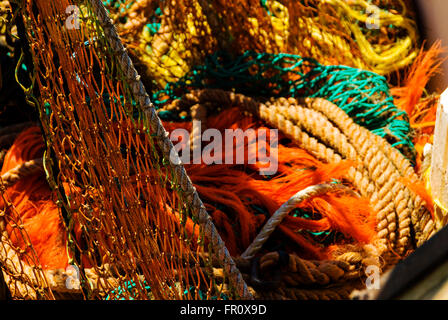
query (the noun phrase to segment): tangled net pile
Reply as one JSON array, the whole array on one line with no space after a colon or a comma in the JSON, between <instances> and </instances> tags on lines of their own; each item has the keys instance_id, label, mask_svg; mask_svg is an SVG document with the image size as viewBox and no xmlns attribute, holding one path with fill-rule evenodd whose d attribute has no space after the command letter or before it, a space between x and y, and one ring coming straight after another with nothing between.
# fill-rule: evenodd
<instances>
[{"instance_id":1,"label":"tangled net pile","mask_svg":"<svg viewBox=\"0 0 448 320\"><path fill-rule=\"evenodd\" d=\"M18 299L46 299L76 297L88 299L347 299L351 291L363 287L366 266L376 265L385 271L437 232L432 217L432 203L413 167L414 162L421 166L421 150L414 147L416 123L422 123L430 117L408 108L416 102L406 100L406 87L390 90L385 75L410 64L415 59L419 67L426 65L425 80L433 59L425 65L418 54L416 28L405 1L381 1L371 2L381 8L380 18L391 26L377 30L366 29L368 1L242 1L235 5L224 1L103 1L119 29L117 33L100 0L58 1L28 0L11 2L13 18L18 23L13 37L28 45L19 53L15 52L16 78L38 115L38 121L0 129L2 153L0 217L0 264L11 295ZM195 133L191 120L201 120L204 127L223 132L227 129L253 130L254 137L232 145L234 154L244 153L244 164L182 164L171 159L173 147L168 135L181 127ZM278 148L278 171L272 177L261 173L266 163L243 152L250 147L260 148L259 137L272 141L263 147L272 157ZM66 29L67 7L75 3L80 10L80 29ZM124 39L137 68L144 73L140 78L118 35ZM272 140L267 127L279 129L278 145ZM225 159L225 152L214 152L213 158ZM411 71L407 89L411 88L415 74ZM143 83L153 92L151 101ZM66 284L79 276L79 283ZM8 26L7 39L13 34Z\"/></svg>"},{"instance_id":2,"label":"tangled net pile","mask_svg":"<svg viewBox=\"0 0 448 320\"><path fill-rule=\"evenodd\" d=\"M409 4L402 0L387 1L383 0L370 1L362 0L353 1L337 0L307 0L303 1L285 0L280 1L268 0L245 0L234 4L223 0L209 2L201 0L175 1L164 1L138 0L134 1L108 0L107 4L122 36L136 56L140 58L146 67L145 69L158 85L163 86L168 82L176 81L183 76L194 66L200 64L208 55L218 51L231 52L235 55L241 55L247 51L296 54L305 57L312 57L324 64L341 64L373 71L382 74L388 74L408 65L417 56L417 30ZM376 16L381 22L381 28L368 27Z\"/></svg>"}]
</instances>

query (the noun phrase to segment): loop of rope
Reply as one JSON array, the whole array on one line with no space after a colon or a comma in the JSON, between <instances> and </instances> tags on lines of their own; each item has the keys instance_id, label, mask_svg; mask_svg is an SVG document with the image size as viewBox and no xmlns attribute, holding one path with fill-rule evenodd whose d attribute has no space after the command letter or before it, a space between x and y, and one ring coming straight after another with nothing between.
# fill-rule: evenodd
<instances>
[{"instance_id":1,"label":"loop of rope","mask_svg":"<svg viewBox=\"0 0 448 320\"><path fill-rule=\"evenodd\" d=\"M377 254L381 254L381 250L368 257L370 254L352 251L346 252L338 256L337 260L311 263L291 255L288 272L285 274L284 282L287 286L283 288L279 292L291 295L287 297L310 298L322 298L329 297L336 293L332 291L327 292L321 291L319 293L299 288L303 284L314 281L321 284L337 282L341 277L348 278L357 274L359 275L359 265L363 264L363 260L371 260ZM196 106L193 110L201 110L200 105L204 105L207 101L209 107L214 103L222 103L227 106L238 103L244 107L244 109L260 115L262 119L271 122L274 113L280 116L286 112L279 107L272 109L271 113L263 116L264 112L267 112L269 103L261 104L252 99L237 94L220 91L207 91L192 92L188 97L189 103ZM397 152L391 151L387 148L393 149L385 143L383 147L394 165L395 169L400 172L409 173L409 167L405 161L402 161L401 154ZM308 99L303 102L311 109L317 109L322 112L320 118L323 114L336 112L332 108L339 109L335 106L330 104L326 105L326 102L312 99ZM333 153L333 155L341 153L353 157L357 154L353 150L343 144L335 150L339 153ZM261 260L262 268L267 268L270 263L267 257ZM308 274L313 275L314 279L309 278L303 278L306 273L303 268L307 267L315 271L308 270ZM328 128L324 124L321 131L336 133L335 129ZM303 109L305 116L309 116L313 119L314 113L308 114L309 109ZM333 273L326 276L318 274L323 270L327 270L327 273ZM352 130L351 125L344 122L340 122L346 126L348 131ZM323 137L319 141L330 142L331 139ZM337 112L333 123L339 124ZM353 134L359 135L360 131L354 129ZM279 103L285 104L287 101L279 99ZM297 101L294 101L290 99L290 103L301 104ZM304 121L304 128L311 130ZM292 120L298 121L301 118L295 118L291 116ZM317 122L315 127L320 127L322 123ZM376 141L379 138L374 138L375 143L379 143L382 141ZM322 106L317 106L315 102L320 102ZM358 269L353 269L354 265L358 265ZM324 133L315 131L316 135ZM279 126L280 129L285 129L285 126ZM338 276L344 270L344 275ZM292 132L287 129L285 133ZM346 296L345 293L339 297ZM344 112L340 114L346 116ZM338 159L343 159L340 155ZM346 143L350 141L345 139ZM314 269L318 268L319 272Z\"/></svg>"},{"instance_id":2,"label":"loop of rope","mask_svg":"<svg viewBox=\"0 0 448 320\"><path fill-rule=\"evenodd\" d=\"M321 184L319 185L311 186L298 192L294 195L277 210L269 219L248 248L241 254L240 258L248 260L252 259L262 247L272 233L288 214L301 202L312 197L318 196L338 189L343 190L347 187L337 184Z\"/></svg>"},{"instance_id":3,"label":"loop of rope","mask_svg":"<svg viewBox=\"0 0 448 320\"><path fill-rule=\"evenodd\" d=\"M342 260L328 260L322 261L306 260L301 258L294 254L288 254L288 264L280 268L281 280L280 286L274 289L257 290L255 297L261 299L291 299L306 300L349 299L351 291L360 287L360 283L359 279L363 278L362 270L359 266L362 262L362 254L357 253L358 257L349 262ZM260 259L260 272L268 275L274 272L270 269L277 267L281 258L279 252L271 252L263 255ZM248 269L248 260L238 258L237 261L241 270ZM245 273L246 278L250 277ZM352 255L356 255L353 251Z\"/></svg>"},{"instance_id":4,"label":"loop of rope","mask_svg":"<svg viewBox=\"0 0 448 320\"><path fill-rule=\"evenodd\" d=\"M396 107L385 78L372 72L339 65L324 66L313 59L290 54L276 54L248 52L231 60L216 53L207 59L204 64L196 67L177 82L169 83L163 89L153 93L153 100L157 107L161 107L163 111L174 111L183 110L182 104L176 105L168 102L187 96L189 89L196 90L205 88L210 89L218 88L222 90L234 91L251 96L274 97L301 97L324 98L335 104L350 116L357 124L367 128L375 134L387 139L393 147L397 147L408 159L413 160L415 156L415 151L411 137L411 130L406 112Z\"/></svg>"}]
</instances>

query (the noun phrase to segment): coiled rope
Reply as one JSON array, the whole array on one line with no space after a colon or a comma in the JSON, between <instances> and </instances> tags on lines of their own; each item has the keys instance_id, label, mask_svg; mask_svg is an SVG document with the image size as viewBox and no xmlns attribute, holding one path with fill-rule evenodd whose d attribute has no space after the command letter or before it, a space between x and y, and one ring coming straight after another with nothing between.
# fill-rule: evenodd
<instances>
[{"instance_id":1,"label":"coiled rope","mask_svg":"<svg viewBox=\"0 0 448 320\"><path fill-rule=\"evenodd\" d=\"M237 105L250 112L257 115L292 138L302 147L324 160L337 162L343 159L362 160L362 165L350 171L348 178L363 196L374 193L380 180L388 181L395 180L398 175L394 170L412 176L412 168L407 160L396 150L388 145L386 141L355 124L341 109L323 99L307 99L300 101L292 98L288 99L282 98L263 103L239 94L217 90L198 90L190 93L177 101L178 107L189 108L194 119L204 118L207 111L214 110L216 106L225 107ZM408 217L410 212L406 211L396 214L400 210L393 206L391 222L378 215L379 227L386 220L386 236L392 223L397 229L396 234L403 236L396 244L390 236L377 243L362 246L356 245L347 246L346 250L337 254L335 260L321 261L307 261L295 255L289 255L288 264L282 268L282 276L281 285L275 290L255 290L257 298L292 299L347 299L351 291L359 286L363 266L374 264L381 265L381 258L387 258L385 252L389 249L401 253L399 245L402 244L412 248L412 238L404 232L415 224ZM50 287L57 292L79 292L80 289L66 290L66 282L71 276L64 270L44 271ZM266 272L271 267L278 264L278 253L269 253L260 258L260 270ZM389 188L384 187L383 193L376 191L376 199L383 202L390 201L390 194L397 186L389 184ZM244 255L236 259L237 265L242 271L245 279L248 258ZM431 219L424 228L422 215L416 219L416 230L424 229L427 233L431 231ZM357 151L359 149L371 149L375 145L379 146L369 159L368 152ZM104 278L91 274L89 278L93 287L100 286L93 280ZM394 164L385 167L373 165L380 160ZM335 185L318 192L326 192L339 186ZM113 276L109 275L110 283L118 283ZM283 214L289 212L287 203L283 207ZM421 241L432 234L420 234ZM408 201L418 202L410 193ZM371 175L377 180L370 181L369 178L372 171L377 173ZM411 225L399 221L397 217L403 221L407 220ZM400 190L399 194L403 195L406 191ZM309 285L317 287L310 290ZM379 238L385 237L379 232ZM353 136L361 138L354 140ZM352 144L360 145L355 148ZM308 192L303 189L302 194ZM389 263L393 262L390 258Z\"/></svg>"},{"instance_id":2,"label":"coiled rope","mask_svg":"<svg viewBox=\"0 0 448 320\"><path fill-rule=\"evenodd\" d=\"M3 183L3 187L6 188L10 187L23 178L36 173L40 172L44 172L43 165L43 159L34 159L19 165L1 176L1 179Z\"/></svg>"},{"instance_id":3,"label":"coiled rope","mask_svg":"<svg viewBox=\"0 0 448 320\"><path fill-rule=\"evenodd\" d=\"M407 159L396 150L389 145L387 141L358 125L342 110L329 101L309 98L302 100L280 98L262 103L243 95L216 89L195 90L173 103L172 108L186 108L190 105L212 103L221 107L239 106L244 110L256 115L291 138L302 148L308 151L319 159L336 163L344 159L356 161L357 165L351 168L347 175L347 180L352 183L362 196L368 198L377 215L379 246L384 248L386 262L392 263L423 242L435 233L435 227L429 212L424 206L422 199L411 191L400 179L404 177L417 181L418 177Z\"/></svg>"},{"instance_id":4,"label":"coiled rope","mask_svg":"<svg viewBox=\"0 0 448 320\"><path fill-rule=\"evenodd\" d=\"M286 299L299 300L333 300L348 299L353 290L360 287L360 280L363 276L362 272L362 268L346 261L341 260L325 261L305 260L293 254L291 254L281 257L280 252L271 252L262 256L259 260L259 265L260 273L265 275L280 271L281 277L281 283L274 289L261 288L257 290L255 297L259 299L271 299L282 300ZM244 272L246 270L245 276L249 279L249 265L237 259L239 268ZM279 267L282 258L288 261L284 265ZM274 270L278 267L281 270Z\"/></svg>"},{"instance_id":5,"label":"coiled rope","mask_svg":"<svg viewBox=\"0 0 448 320\"><path fill-rule=\"evenodd\" d=\"M325 98L335 104L349 115L357 124L365 127L381 137L386 138L392 146L397 148L410 160L414 160L415 152L411 137L411 130L406 112L397 108L394 104L386 79L372 72L343 66L325 66L312 59L289 54L275 54L248 52L235 58L230 58L220 54L211 55L203 65L196 67L184 77L176 82L167 84L165 88L152 94L155 106L161 108L158 115L171 120L180 114L178 105L171 102L186 94L190 90L210 88L232 91L251 96L266 97Z\"/></svg>"},{"instance_id":6,"label":"coiled rope","mask_svg":"<svg viewBox=\"0 0 448 320\"><path fill-rule=\"evenodd\" d=\"M280 207L271 217L249 247L245 251L239 258L249 260L253 258L261 248L275 229L282 221L297 205L299 203L311 197L324 194L331 191L339 189L345 189L345 186L336 184L323 184L312 186L298 192Z\"/></svg>"}]
</instances>

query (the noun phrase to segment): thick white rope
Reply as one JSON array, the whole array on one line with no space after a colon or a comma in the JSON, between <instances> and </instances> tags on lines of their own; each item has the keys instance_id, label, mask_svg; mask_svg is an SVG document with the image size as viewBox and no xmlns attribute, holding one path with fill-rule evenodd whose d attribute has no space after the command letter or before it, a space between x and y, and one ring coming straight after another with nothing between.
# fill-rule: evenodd
<instances>
[{"instance_id":1,"label":"thick white rope","mask_svg":"<svg viewBox=\"0 0 448 320\"><path fill-rule=\"evenodd\" d=\"M276 228L291 211L296 208L298 204L307 199L317 196L339 189L350 190L346 186L339 184L320 184L318 185L310 186L298 192L294 195L277 210L270 218L256 237L251 244L240 257L241 259L250 260L254 257Z\"/></svg>"}]
</instances>

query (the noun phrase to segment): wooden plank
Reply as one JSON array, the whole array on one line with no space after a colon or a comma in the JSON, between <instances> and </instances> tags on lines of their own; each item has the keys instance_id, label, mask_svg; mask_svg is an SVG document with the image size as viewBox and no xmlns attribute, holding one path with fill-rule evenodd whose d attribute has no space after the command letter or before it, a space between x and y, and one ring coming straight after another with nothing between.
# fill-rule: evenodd
<instances>
[{"instance_id":1,"label":"wooden plank","mask_svg":"<svg viewBox=\"0 0 448 320\"><path fill-rule=\"evenodd\" d=\"M448 278L440 287L438 291L432 298L432 300L448 300Z\"/></svg>"},{"instance_id":2,"label":"wooden plank","mask_svg":"<svg viewBox=\"0 0 448 320\"><path fill-rule=\"evenodd\" d=\"M436 225L439 230L442 226L446 224L448 217L448 212L443 208L448 208L448 128L448 88L441 96L437 112L431 163L430 182L432 196L437 206L435 211Z\"/></svg>"}]
</instances>

